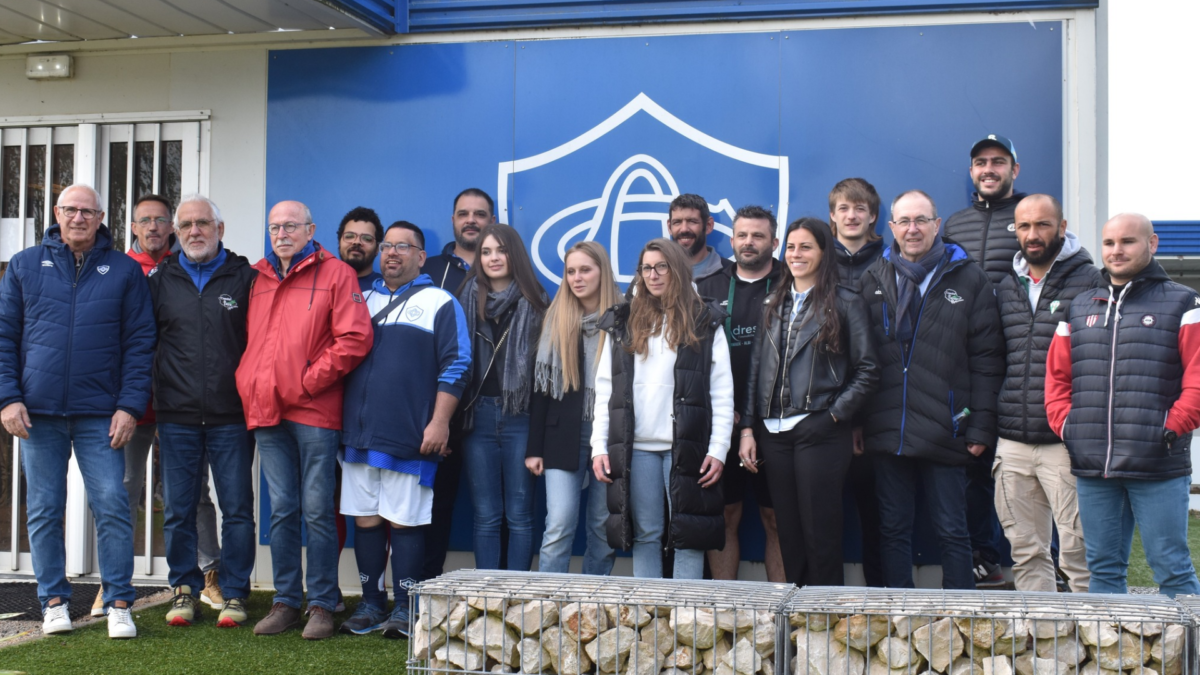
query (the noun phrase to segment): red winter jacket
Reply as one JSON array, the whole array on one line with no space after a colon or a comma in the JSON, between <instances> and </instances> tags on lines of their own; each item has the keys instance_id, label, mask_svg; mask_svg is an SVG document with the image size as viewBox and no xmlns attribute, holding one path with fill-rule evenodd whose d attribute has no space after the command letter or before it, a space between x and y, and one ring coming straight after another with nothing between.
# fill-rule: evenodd
<instances>
[{"instance_id":1,"label":"red winter jacket","mask_svg":"<svg viewBox=\"0 0 1200 675\"><path fill-rule=\"evenodd\" d=\"M149 254L136 245L136 238L135 241L135 246L130 248L127 255L141 265L143 273L148 275L158 264ZM153 406L153 395L143 416L137 423L138 426L150 425L156 423L156 417ZM175 240L174 235L171 235L172 248L169 248L163 259L172 253Z\"/></svg>"},{"instance_id":2,"label":"red winter jacket","mask_svg":"<svg viewBox=\"0 0 1200 675\"><path fill-rule=\"evenodd\" d=\"M272 253L254 265L258 273L251 291L248 318L248 344L236 374L238 391L243 401L247 425L250 429L278 425L282 420L339 431L342 427L343 380L368 354L374 339L369 317L354 270L315 243L315 251L292 266L281 281L270 260Z\"/></svg>"}]
</instances>

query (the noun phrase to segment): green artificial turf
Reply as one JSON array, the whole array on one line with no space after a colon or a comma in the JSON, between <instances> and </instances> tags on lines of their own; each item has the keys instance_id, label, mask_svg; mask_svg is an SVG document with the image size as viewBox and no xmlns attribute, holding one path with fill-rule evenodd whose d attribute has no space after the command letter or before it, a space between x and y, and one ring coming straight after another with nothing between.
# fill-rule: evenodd
<instances>
[{"instance_id":1,"label":"green artificial turf","mask_svg":"<svg viewBox=\"0 0 1200 675\"><path fill-rule=\"evenodd\" d=\"M216 628L216 611L205 606L201 621L188 628L171 627L164 622L169 603L134 612L139 635L134 640L109 640L106 625L103 621L65 636L55 636L16 646L0 649L0 671L21 671L30 675L59 674L81 675L95 673L160 674L319 673L335 673L342 675L377 673L404 674L408 641L384 639L379 632L364 636L337 635L322 641L305 641L299 628L277 636L259 637L252 634L252 625L269 611L272 597L271 592L254 592L248 604L250 624L233 630ZM335 616L335 624L350 616L356 599L346 598L347 610Z\"/></svg>"}]
</instances>

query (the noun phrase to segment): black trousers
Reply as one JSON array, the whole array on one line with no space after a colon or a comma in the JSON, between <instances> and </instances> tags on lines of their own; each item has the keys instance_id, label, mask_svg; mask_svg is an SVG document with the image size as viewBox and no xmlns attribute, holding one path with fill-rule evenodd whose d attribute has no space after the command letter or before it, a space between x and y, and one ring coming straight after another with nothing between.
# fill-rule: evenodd
<instances>
[{"instance_id":1,"label":"black trousers","mask_svg":"<svg viewBox=\"0 0 1200 675\"><path fill-rule=\"evenodd\" d=\"M425 529L425 553L422 576L423 580L434 578L442 574L449 545L453 512L463 469L463 458L461 439L452 438L449 443L452 451L439 465L434 480L434 493L431 522Z\"/></svg>"},{"instance_id":2,"label":"black trousers","mask_svg":"<svg viewBox=\"0 0 1200 675\"><path fill-rule=\"evenodd\" d=\"M827 411L820 411L809 415L791 430L776 434L768 433L760 423L757 434L759 455L763 462L758 470L765 471L776 514L781 549L787 581L799 585L842 585L844 581L842 541L843 537L843 486L852 456L852 431L849 425L835 424Z\"/></svg>"},{"instance_id":3,"label":"black trousers","mask_svg":"<svg viewBox=\"0 0 1200 675\"><path fill-rule=\"evenodd\" d=\"M876 491L875 469L872 455L865 454L852 457L846 483L856 503L860 526L862 562L866 585L872 587L880 587L884 586L882 558L880 546L881 536L879 506Z\"/></svg>"}]
</instances>

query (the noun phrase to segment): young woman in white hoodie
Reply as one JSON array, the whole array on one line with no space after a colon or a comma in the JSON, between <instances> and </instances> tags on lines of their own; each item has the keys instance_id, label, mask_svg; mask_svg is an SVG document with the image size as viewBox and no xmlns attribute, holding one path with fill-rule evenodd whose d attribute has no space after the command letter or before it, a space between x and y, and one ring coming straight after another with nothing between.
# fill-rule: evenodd
<instances>
[{"instance_id":1,"label":"young woman in white hoodie","mask_svg":"<svg viewBox=\"0 0 1200 675\"><path fill-rule=\"evenodd\" d=\"M704 304L692 283L691 265L682 247L668 239L656 239L646 244L639 258L631 302L609 309L599 321L612 347L603 349L596 376L594 420L591 441L594 475L609 486L607 537L613 548L632 549L634 577L662 577L662 544L675 550L673 578L702 578L705 550L724 548L724 502L719 487L733 422L733 386L728 347L721 326L723 311Z\"/></svg>"}]
</instances>

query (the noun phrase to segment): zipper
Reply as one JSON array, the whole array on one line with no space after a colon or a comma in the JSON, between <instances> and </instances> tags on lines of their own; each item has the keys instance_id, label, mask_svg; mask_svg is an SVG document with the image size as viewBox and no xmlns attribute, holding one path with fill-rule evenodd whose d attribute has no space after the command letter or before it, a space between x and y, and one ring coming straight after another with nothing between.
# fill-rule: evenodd
<instances>
[{"instance_id":1,"label":"zipper","mask_svg":"<svg viewBox=\"0 0 1200 675\"><path fill-rule=\"evenodd\" d=\"M792 339L792 327L789 322L788 331L788 335L785 350L783 354L783 360L781 361L786 367L786 362L790 352L790 347ZM784 402L782 397L783 393L784 382L780 382L779 396L780 402L780 409L779 420L782 425L784 406Z\"/></svg>"},{"instance_id":2,"label":"zipper","mask_svg":"<svg viewBox=\"0 0 1200 675\"><path fill-rule=\"evenodd\" d=\"M1107 441L1106 458L1104 470L1104 477L1108 479L1114 444L1113 439L1113 424L1115 373L1115 363L1117 340L1120 318L1120 310L1124 297L1134 281L1130 281L1122 291L1121 295L1116 300L1116 305L1114 309L1114 319L1111 343L1108 404L1107 409L1108 416L1107 425Z\"/></svg>"},{"instance_id":3,"label":"zipper","mask_svg":"<svg viewBox=\"0 0 1200 675\"><path fill-rule=\"evenodd\" d=\"M951 417L953 438L958 438L958 418L955 414L954 395L952 388L948 393L949 407Z\"/></svg>"},{"instance_id":4,"label":"zipper","mask_svg":"<svg viewBox=\"0 0 1200 675\"><path fill-rule=\"evenodd\" d=\"M887 309L887 305L886 301L882 301L882 315L883 323L885 331L885 336L890 336L890 324Z\"/></svg>"},{"instance_id":5,"label":"zipper","mask_svg":"<svg viewBox=\"0 0 1200 675\"><path fill-rule=\"evenodd\" d=\"M990 226L993 215L992 204L987 201L983 201L987 215L985 223L982 229L983 235L979 264L986 272L986 258L988 243Z\"/></svg>"},{"instance_id":6,"label":"zipper","mask_svg":"<svg viewBox=\"0 0 1200 675\"><path fill-rule=\"evenodd\" d=\"M779 348L774 342L773 336L768 326L765 326L767 337L777 354L777 360L776 367L773 369L771 382L768 388L768 392L773 392L775 384L778 378L779 367L781 360L779 356ZM769 410L770 400L769 398L763 415L769 415ZM782 384L780 388L781 409L782 411Z\"/></svg>"},{"instance_id":7,"label":"zipper","mask_svg":"<svg viewBox=\"0 0 1200 675\"><path fill-rule=\"evenodd\" d=\"M919 329L920 322L923 317L923 311L925 303L930 294L951 267L953 261L949 261L939 273L938 277L932 280L922 298L917 317L913 329L913 343L910 347L906 358L902 344L903 377L902 390L902 415L900 431L900 442L896 455L902 455L904 445L907 416L907 391L909 364L910 364Z\"/></svg>"},{"instance_id":8,"label":"zipper","mask_svg":"<svg viewBox=\"0 0 1200 675\"><path fill-rule=\"evenodd\" d=\"M73 354L73 342L75 311L77 296L77 287L80 279L85 269L90 251L83 253L82 262L75 268L75 276L72 282L70 319L68 329L68 337L67 354ZM64 387L63 396L63 410L65 414L68 409L68 397L69 387ZM71 379L71 360L69 357L66 361L66 373L65 382L69 383ZM64 245L73 267L75 263L74 253Z\"/></svg>"},{"instance_id":9,"label":"zipper","mask_svg":"<svg viewBox=\"0 0 1200 675\"><path fill-rule=\"evenodd\" d=\"M814 354L810 367L810 376L808 384L808 389L805 401L805 410L808 411L811 406L811 392L815 369L815 364L819 357L818 355Z\"/></svg>"},{"instance_id":10,"label":"zipper","mask_svg":"<svg viewBox=\"0 0 1200 675\"><path fill-rule=\"evenodd\" d=\"M840 380L832 364L832 360L830 355L826 354L826 359L835 385L840 385Z\"/></svg>"},{"instance_id":11,"label":"zipper","mask_svg":"<svg viewBox=\"0 0 1200 675\"><path fill-rule=\"evenodd\" d=\"M200 408L201 426L206 425L205 414L207 407L206 395L207 391L207 382L204 381L205 375L208 369L204 366L207 362L206 353L205 322L202 291L198 291L198 314L200 321L200 329L201 359L200 364L202 369L200 386L201 390L201 404ZM209 283L213 280L210 276Z\"/></svg>"}]
</instances>

